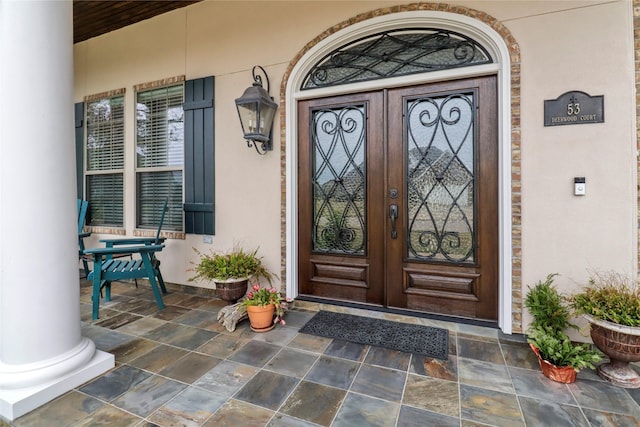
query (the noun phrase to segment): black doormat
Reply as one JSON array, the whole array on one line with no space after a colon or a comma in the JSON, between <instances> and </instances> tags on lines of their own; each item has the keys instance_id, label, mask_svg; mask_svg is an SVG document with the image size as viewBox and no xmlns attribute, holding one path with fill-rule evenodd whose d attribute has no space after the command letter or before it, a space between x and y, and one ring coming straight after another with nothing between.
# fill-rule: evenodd
<instances>
[{"instance_id":1,"label":"black doormat","mask_svg":"<svg viewBox=\"0 0 640 427\"><path fill-rule=\"evenodd\" d=\"M325 311L320 311L299 330L302 333L331 338L357 343L387 348L404 352L418 354L444 360L448 359L448 330L440 328L412 324L408 324L386 320Z\"/></svg>"}]
</instances>

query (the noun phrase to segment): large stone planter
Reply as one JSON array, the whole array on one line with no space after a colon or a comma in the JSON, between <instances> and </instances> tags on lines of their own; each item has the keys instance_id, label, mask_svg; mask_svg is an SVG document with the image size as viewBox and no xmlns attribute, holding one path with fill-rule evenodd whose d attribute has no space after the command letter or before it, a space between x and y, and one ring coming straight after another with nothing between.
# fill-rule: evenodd
<instances>
[{"instance_id":1,"label":"large stone planter","mask_svg":"<svg viewBox=\"0 0 640 427\"><path fill-rule=\"evenodd\" d=\"M216 295L221 299L228 302L230 305L235 303L246 294L248 287L248 278L234 278L220 281L216 280L215 282L216 286Z\"/></svg>"},{"instance_id":2,"label":"large stone planter","mask_svg":"<svg viewBox=\"0 0 640 427\"><path fill-rule=\"evenodd\" d=\"M640 328L620 325L606 321L596 319L588 315L586 317L589 321L591 325L591 337L597 348L610 358L610 363L604 363L598 366L597 372L600 377L616 385L625 388L640 388L640 377L636 371L628 365L631 362L636 362L640 361Z\"/></svg>"}]
</instances>

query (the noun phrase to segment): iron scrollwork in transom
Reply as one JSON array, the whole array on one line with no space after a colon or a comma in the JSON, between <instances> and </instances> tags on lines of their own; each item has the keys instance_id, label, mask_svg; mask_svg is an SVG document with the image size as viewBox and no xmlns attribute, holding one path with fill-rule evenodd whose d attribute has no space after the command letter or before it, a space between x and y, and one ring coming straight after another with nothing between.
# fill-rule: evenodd
<instances>
[{"instance_id":1,"label":"iron scrollwork in transom","mask_svg":"<svg viewBox=\"0 0 640 427\"><path fill-rule=\"evenodd\" d=\"M379 33L356 40L333 51L321 59L306 75L301 86L303 90L392 77L401 76L489 63L493 61L487 50L474 40L457 32L439 29L424 28L395 30Z\"/></svg>"}]
</instances>

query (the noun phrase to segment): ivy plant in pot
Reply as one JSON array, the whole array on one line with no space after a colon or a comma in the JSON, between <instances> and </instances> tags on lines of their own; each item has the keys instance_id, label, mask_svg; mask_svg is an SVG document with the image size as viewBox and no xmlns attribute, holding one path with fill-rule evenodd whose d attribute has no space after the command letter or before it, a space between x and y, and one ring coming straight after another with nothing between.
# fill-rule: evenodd
<instances>
[{"instance_id":1,"label":"ivy plant in pot","mask_svg":"<svg viewBox=\"0 0 640 427\"><path fill-rule=\"evenodd\" d=\"M530 286L525 301L525 305L534 318L527 331L527 341L537 357L543 374L554 381L565 383L575 382L577 371L586 368L594 369L596 363L602 359L599 352L593 350L589 344L573 343L565 331L569 328L579 329L570 322L571 313L562 296L553 284L554 277L558 274L549 274L545 281L540 281L531 288Z\"/></svg>"},{"instance_id":2,"label":"ivy plant in pot","mask_svg":"<svg viewBox=\"0 0 640 427\"><path fill-rule=\"evenodd\" d=\"M612 271L600 272L591 270L588 285L570 297L570 306L574 309L576 314L583 314L589 322L591 338L596 346L609 357L610 362L599 365L597 371L599 376L616 385L626 388L640 388L640 377L636 371L629 366L630 362L640 362L640 287L637 281L625 275Z\"/></svg>"},{"instance_id":3,"label":"ivy plant in pot","mask_svg":"<svg viewBox=\"0 0 640 427\"><path fill-rule=\"evenodd\" d=\"M273 287L267 288L255 283L247 293L246 298L241 301L241 305L247 312L250 322L251 329L255 332L265 332L271 330L277 323L284 324L283 316L288 304L283 299L280 293Z\"/></svg>"},{"instance_id":4,"label":"ivy plant in pot","mask_svg":"<svg viewBox=\"0 0 640 427\"><path fill-rule=\"evenodd\" d=\"M194 248L200 259L192 270L196 274L188 279L192 281L210 281L215 283L217 296L233 305L247 293L249 279L257 280L264 279L270 284L274 276L264 265L261 257L257 256L258 248L253 251L248 251L235 245L232 251L203 253Z\"/></svg>"}]
</instances>

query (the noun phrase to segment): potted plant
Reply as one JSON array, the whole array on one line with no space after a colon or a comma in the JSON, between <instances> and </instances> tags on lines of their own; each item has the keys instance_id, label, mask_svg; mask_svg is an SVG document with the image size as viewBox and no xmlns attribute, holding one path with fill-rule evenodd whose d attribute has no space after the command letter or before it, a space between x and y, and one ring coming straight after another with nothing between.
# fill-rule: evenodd
<instances>
[{"instance_id":1,"label":"potted plant","mask_svg":"<svg viewBox=\"0 0 640 427\"><path fill-rule=\"evenodd\" d=\"M196 274L188 279L190 281L200 281L204 280L214 282L216 287L216 293L218 297L233 304L247 292L247 284L250 278L257 280L264 278L270 285L274 275L262 264L262 258L257 255L258 248L251 252L247 251L235 245L233 250L226 252L217 252L203 253L194 248L200 259L192 270Z\"/></svg>"},{"instance_id":2,"label":"potted plant","mask_svg":"<svg viewBox=\"0 0 640 427\"><path fill-rule=\"evenodd\" d=\"M591 272L588 285L570 298L570 304L576 314L583 314L590 323L590 335L595 345L610 358L610 362L599 365L597 371L599 376L616 385L626 388L640 388L640 376L629 366L630 362L640 361L640 287L636 281L625 275L612 271L605 272Z\"/></svg>"},{"instance_id":3,"label":"potted plant","mask_svg":"<svg viewBox=\"0 0 640 427\"><path fill-rule=\"evenodd\" d=\"M600 354L592 349L590 345L573 343L565 331L568 327L577 329L577 326L570 323L571 312L564 302L562 297L553 284L554 277L558 274L549 274L544 282L540 281L531 289L531 286L524 302L533 319L527 331L527 340L538 359L543 374L554 381L565 383L571 383L575 381L577 372L585 368L595 369L594 364L601 360Z\"/></svg>"},{"instance_id":4,"label":"potted plant","mask_svg":"<svg viewBox=\"0 0 640 427\"><path fill-rule=\"evenodd\" d=\"M241 305L247 312L250 322L252 330L256 332L265 332L271 330L278 323L285 325L283 318L284 312L287 308L287 304L282 298L281 294L274 287L261 287L257 282L247 294L245 299L241 301Z\"/></svg>"}]
</instances>

